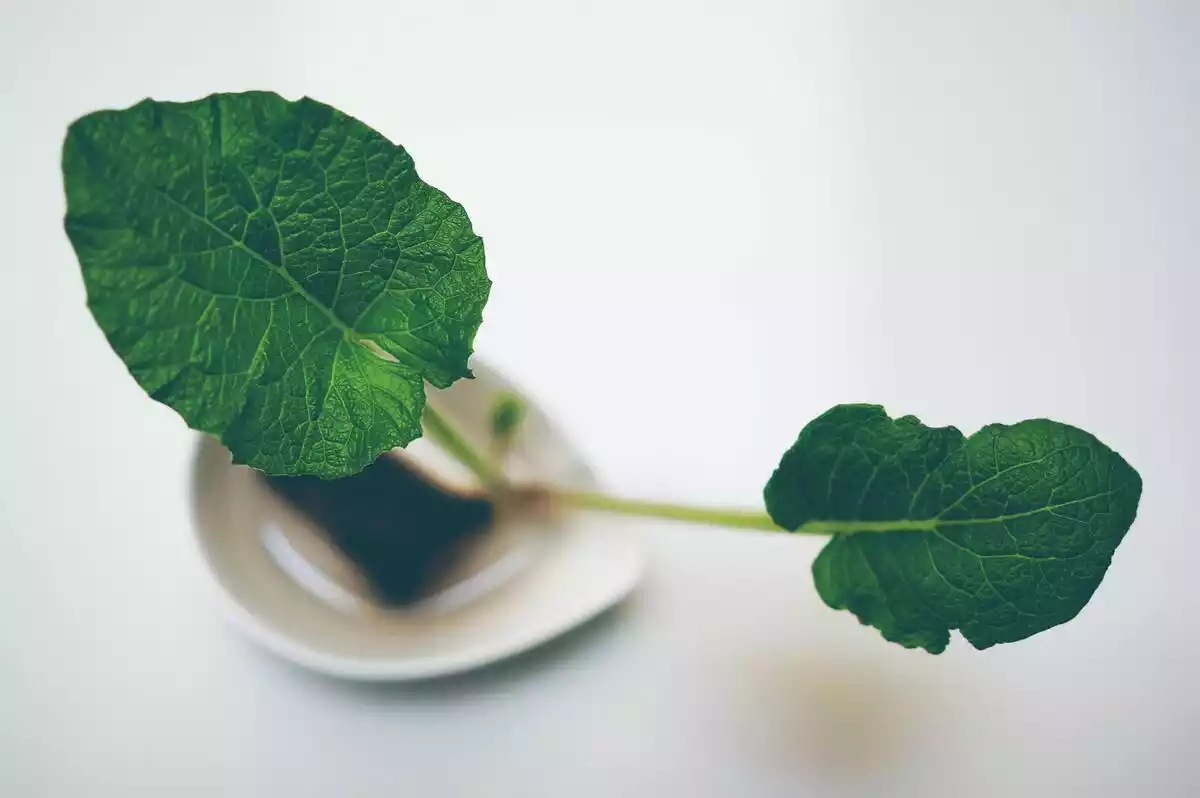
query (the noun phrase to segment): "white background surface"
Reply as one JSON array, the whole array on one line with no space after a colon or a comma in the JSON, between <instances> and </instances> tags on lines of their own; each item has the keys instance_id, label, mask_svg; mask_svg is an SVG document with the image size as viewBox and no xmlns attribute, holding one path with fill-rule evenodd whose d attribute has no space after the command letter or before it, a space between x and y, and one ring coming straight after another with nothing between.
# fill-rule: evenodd
<instances>
[{"instance_id":1,"label":"white background surface","mask_svg":"<svg viewBox=\"0 0 1200 798\"><path fill-rule=\"evenodd\" d=\"M1197 193L1200 182L1200 4L1192 2L619 3L586 14L565 3L254 2L8 2L0 9L1 343L0 433L0 794L7 796L399 796L1200 795L1200 544L1196 516ZM250 88L311 95L354 114L411 150L424 177L465 204L486 242L494 289L477 348L544 401L616 488L644 496L752 505L781 452L808 418L837 401L868 401L964 428L1046 414L1093 430L1140 469L1146 485L1140 516L1093 602L1075 622L1021 644L976 653L958 638L941 658L902 650L819 603L807 571L820 542L647 524L655 562L639 597L617 614L543 651L484 674L417 688L363 688L310 677L243 644L213 613L189 527L184 483L193 440L175 415L141 396L92 323L62 221L58 150L68 121L92 109Z\"/></svg>"}]
</instances>

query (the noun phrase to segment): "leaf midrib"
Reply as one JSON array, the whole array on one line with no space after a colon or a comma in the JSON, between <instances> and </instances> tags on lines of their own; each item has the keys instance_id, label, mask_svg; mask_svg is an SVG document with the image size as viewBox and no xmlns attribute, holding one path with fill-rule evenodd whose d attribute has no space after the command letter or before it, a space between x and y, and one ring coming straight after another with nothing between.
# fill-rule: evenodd
<instances>
[{"instance_id":1,"label":"leaf midrib","mask_svg":"<svg viewBox=\"0 0 1200 798\"><path fill-rule=\"evenodd\" d=\"M227 240L234 247L266 266L285 280L297 295L301 296L322 313L342 334L345 339L354 342L358 340L354 334L353 328L338 317L333 310L322 303L306 289L281 265L276 265L217 226L205 216L199 214L176 199L159 187L142 183L193 219L205 225ZM278 222L268 208L262 208L271 218L278 236ZM280 239L280 258L284 257L282 241ZM344 263L338 274L344 272Z\"/></svg>"},{"instance_id":2,"label":"leaf midrib","mask_svg":"<svg viewBox=\"0 0 1200 798\"><path fill-rule=\"evenodd\" d=\"M861 532L889 532L912 531L926 532L948 527L958 527L1006 522L1057 510L1115 494L1118 489L1112 488L1102 492L1064 502L1017 513L978 518L944 520L937 517L922 519L901 519L876 521L829 519L816 519L805 522L795 531L807 534L847 534Z\"/></svg>"}]
</instances>

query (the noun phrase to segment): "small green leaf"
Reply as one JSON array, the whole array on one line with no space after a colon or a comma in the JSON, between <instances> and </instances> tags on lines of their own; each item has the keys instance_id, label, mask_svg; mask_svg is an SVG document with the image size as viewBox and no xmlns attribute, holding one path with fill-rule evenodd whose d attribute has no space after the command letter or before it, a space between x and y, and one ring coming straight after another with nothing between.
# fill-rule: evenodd
<instances>
[{"instance_id":1,"label":"small green leaf","mask_svg":"<svg viewBox=\"0 0 1200 798\"><path fill-rule=\"evenodd\" d=\"M510 393L502 393L494 400L491 412L491 425L493 438L499 441L509 441L514 435L525 417L525 406L520 397Z\"/></svg>"},{"instance_id":2,"label":"small green leaf","mask_svg":"<svg viewBox=\"0 0 1200 798\"><path fill-rule=\"evenodd\" d=\"M79 259L93 316L138 383L155 399L173 408L194 428L219 436L236 459L272 474L310 474L331 478L356 473L384 451L419 437L425 380L441 388L470 373L467 364L489 290L482 245L462 207L418 178L409 154L351 116L307 98L292 103L273 93L216 94L187 104L147 100L125 110L94 112L71 124L63 149L62 164L67 202L66 229Z\"/></svg>"},{"instance_id":3,"label":"small green leaf","mask_svg":"<svg viewBox=\"0 0 1200 798\"><path fill-rule=\"evenodd\" d=\"M955 427L929 428L910 416L893 420L877 405L839 405L808 424L770 479L764 492L768 513L784 530L834 534L812 565L817 591L831 608L847 609L895 643L939 653L948 645L950 629L958 629L976 649L1023 639L1076 617L1098 587L1117 547L1134 520L1141 491L1141 477L1117 454L1082 429L1043 419L988 426L966 439Z\"/></svg>"}]
</instances>

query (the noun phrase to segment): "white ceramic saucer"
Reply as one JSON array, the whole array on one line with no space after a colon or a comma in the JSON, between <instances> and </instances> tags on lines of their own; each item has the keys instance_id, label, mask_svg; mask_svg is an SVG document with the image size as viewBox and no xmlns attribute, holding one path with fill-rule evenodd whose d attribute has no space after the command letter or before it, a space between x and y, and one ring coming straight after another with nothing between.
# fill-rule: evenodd
<instances>
[{"instance_id":1,"label":"white ceramic saucer","mask_svg":"<svg viewBox=\"0 0 1200 798\"><path fill-rule=\"evenodd\" d=\"M217 585L219 601L237 627L273 652L305 667L343 678L396 681L430 678L473 669L539 645L588 620L623 599L638 582L646 559L641 541L616 519L573 513L553 522L532 520L508 523L476 542L428 599L403 610L383 610L368 600L354 572L311 524L276 498L248 468L232 465L227 451L212 437L202 436L196 456L193 483L194 526L200 547ZM579 489L595 488L593 476L559 432L526 396L527 414L504 466L514 481L535 481ZM446 391L429 390L429 402L478 449L487 449L489 411L498 392L521 393L495 372L473 360L474 380L461 380ZM398 453L456 487L471 488L471 476L423 437Z\"/></svg>"}]
</instances>

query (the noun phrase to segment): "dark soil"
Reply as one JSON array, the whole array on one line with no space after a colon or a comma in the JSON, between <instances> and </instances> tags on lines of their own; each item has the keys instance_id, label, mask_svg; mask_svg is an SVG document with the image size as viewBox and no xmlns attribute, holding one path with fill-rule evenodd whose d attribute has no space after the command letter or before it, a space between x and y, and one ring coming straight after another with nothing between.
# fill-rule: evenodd
<instances>
[{"instance_id":1,"label":"dark soil","mask_svg":"<svg viewBox=\"0 0 1200 798\"><path fill-rule=\"evenodd\" d=\"M384 456L356 475L334 480L304 476L292 477L262 476L271 489L325 531L332 542L356 565L378 602L392 606L410 605L426 595L431 584L452 564L466 542L486 532L495 519L494 502L481 496L466 496L438 486L395 457Z\"/></svg>"}]
</instances>

